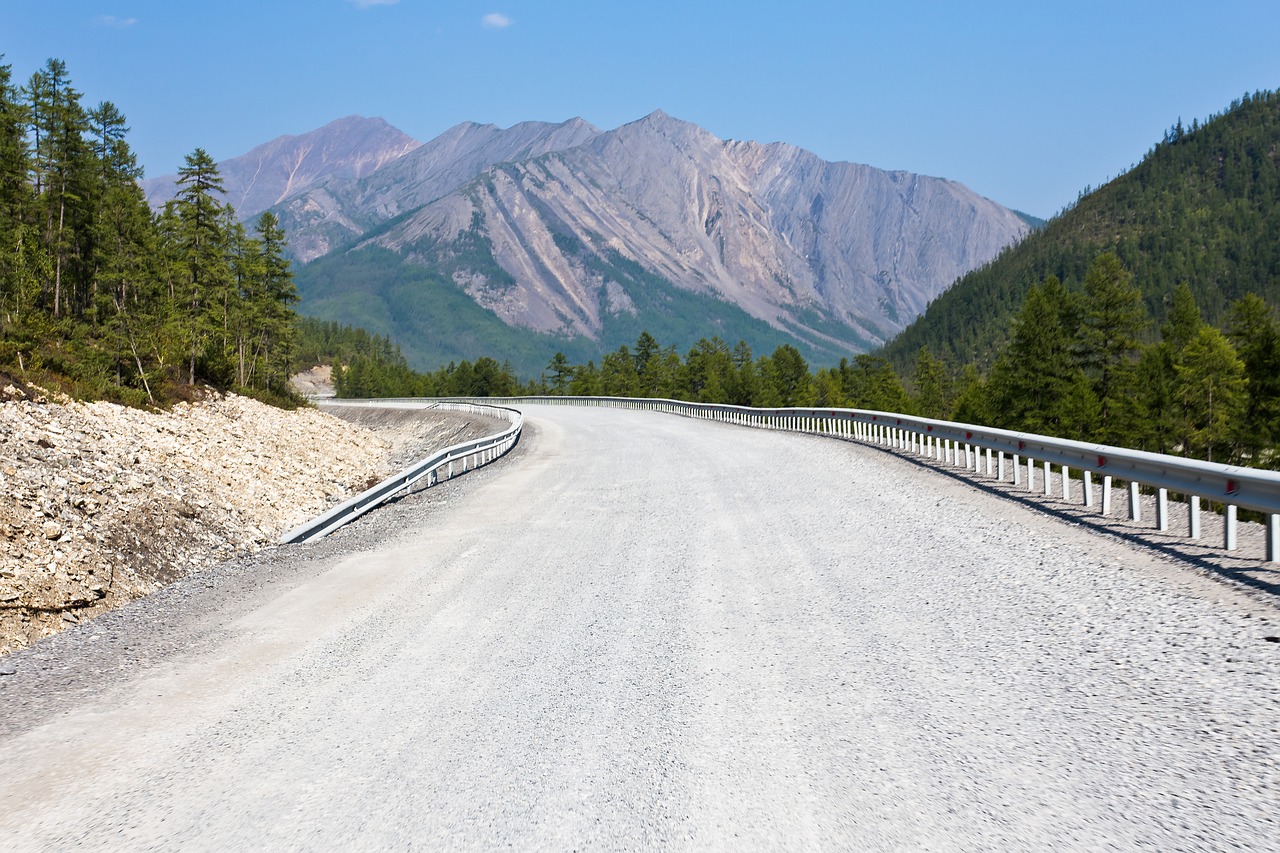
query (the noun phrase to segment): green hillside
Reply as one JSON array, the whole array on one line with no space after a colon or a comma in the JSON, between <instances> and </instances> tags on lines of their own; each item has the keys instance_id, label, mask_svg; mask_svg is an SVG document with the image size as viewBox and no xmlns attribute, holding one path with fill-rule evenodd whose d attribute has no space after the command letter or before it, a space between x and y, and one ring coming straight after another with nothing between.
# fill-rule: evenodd
<instances>
[{"instance_id":1,"label":"green hillside","mask_svg":"<svg viewBox=\"0 0 1280 853\"><path fill-rule=\"evenodd\" d=\"M881 351L904 375L923 346L955 369L972 363L985 373L1012 337L1012 322L1032 285L1055 275L1070 292L1081 292L1089 264L1103 251L1114 252L1132 276L1156 325L1167 316L1175 288L1186 283L1208 324L1222 326L1229 304L1248 293L1260 295L1270 307L1280 306L1280 211L1276 208L1280 185L1280 94L1261 91L1233 103L1225 113L1185 128L1179 121L1136 167L1097 190L1083 193L1077 203L984 267L965 276L931 304L925 313Z\"/></svg>"},{"instance_id":2,"label":"green hillside","mask_svg":"<svg viewBox=\"0 0 1280 853\"><path fill-rule=\"evenodd\" d=\"M796 345L805 358L824 365L838 362L843 349L801 329L790 334L772 327L726 301L681 289L619 256L606 261L588 257L603 277L623 283L638 313L619 312L606 316L600 340L544 334L508 326L492 312L478 305L443 273L409 263L389 250L371 247L331 254L297 270L296 279L303 314L316 319L354 325L396 341L410 366L420 370L435 370L444 364L488 356L509 362L520 377L536 378L558 351L575 364L595 360L625 344L631 344L643 330L685 351L702 338L718 335L727 340L745 340L757 352L769 352L785 344Z\"/></svg>"}]
</instances>

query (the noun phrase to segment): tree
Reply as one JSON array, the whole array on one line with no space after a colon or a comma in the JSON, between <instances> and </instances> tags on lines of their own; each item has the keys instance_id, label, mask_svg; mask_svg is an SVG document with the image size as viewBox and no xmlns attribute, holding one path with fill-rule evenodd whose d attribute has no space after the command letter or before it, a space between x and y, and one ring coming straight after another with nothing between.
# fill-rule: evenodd
<instances>
[{"instance_id":1,"label":"tree","mask_svg":"<svg viewBox=\"0 0 1280 853\"><path fill-rule=\"evenodd\" d=\"M799 351L788 343L777 347L772 356L762 360L760 371L762 378L763 405L770 407L794 407L811 405L817 396L807 363Z\"/></svg>"},{"instance_id":2,"label":"tree","mask_svg":"<svg viewBox=\"0 0 1280 853\"><path fill-rule=\"evenodd\" d=\"M1080 347L1076 325L1077 305L1056 277L1050 276L1042 284L1032 286L1014 323L1012 339L992 369L989 387L992 397L989 411L994 423L1005 428L1078 439L1088 437L1099 408L1077 357Z\"/></svg>"},{"instance_id":3,"label":"tree","mask_svg":"<svg viewBox=\"0 0 1280 853\"><path fill-rule=\"evenodd\" d=\"M1188 345L1181 361L1176 367L1177 375L1176 397L1183 405L1188 421L1185 433L1188 441L1183 454L1212 461L1228 461L1232 456L1246 404L1246 387L1245 368L1227 338L1218 330L1208 326L1202 326Z\"/></svg>"},{"instance_id":4,"label":"tree","mask_svg":"<svg viewBox=\"0 0 1280 853\"><path fill-rule=\"evenodd\" d=\"M917 354L912 380L915 390L914 408L916 413L923 417L937 419L945 418L950 412L947 386L948 382L945 367L941 361L933 357L927 347L922 347Z\"/></svg>"},{"instance_id":5,"label":"tree","mask_svg":"<svg viewBox=\"0 0 1280 853\"><path fill-rule=\"evenodd\" d=\"M911 402L894 370L887 360L879 356L867 354L856 355L852 363L845 359L841 360L839 369L844 396L850 406L857 408L888 412L906 412L911 408Z\"/></svg>"},{"instance_id":6,"label":"tree","mask_svg":"<svg viewBox=\"0 0 1280 853\"><path fill-rule=\"evenodd\" d=\"M222 204L215 196L223 194L223 183L215 163L204 149L197 148L185 161L179 172L176 206L178 255L181 277L179 295L182 339L188 356L188 382L195 385L197 360L202 355L212 331L209 303L213 294L232 283L226 250L227 237L223 223L224 211Z\"/></svg>"},{"instance_id":7,"label":"tree","mask_svg":"<svg viewBox=\"0 0 1280 853\"><path fill-rule=\"evenodd\" d=\"M1105 443L1122 444L1133 434L1136 418L1134 407L1134 355L1138 348L1138 336L1147 323L1147 315L1139 289L1133 283L1133 278L1113 252L1103 252L1094 259L1085 275L1085 299L1080 341L1081 360L1092 378L1099 406L1096 436Z\"/></svg>"},{"instance_id":8,"label":"tree","mask_svg":"<svg viewBox=\"0 0 1280 853\"><path fill-rule=\"evenodd\" d=\"M1247 382L1247 396L1243 427L1240 437L1242 449L1250 464L1273 466L1276 462L1274 451L1280 436L1280 331L1271 308L1257 294L1248 294L1232 304L1228 315L1227 328L1230 339L1234 344L1243 363Z\"/></svg>"},{"instance_id":9,"label":"tree","mask_svg":"<svg viewBox=\"0 0 1280 853\"><path fill-rule=\"evenodd\" d=\"M557 351L546 368L551 372L552 390L555 395L564 395L570 381L573 377L574 372L567 358L563 352Z\"/></svg>"}]
</instances>

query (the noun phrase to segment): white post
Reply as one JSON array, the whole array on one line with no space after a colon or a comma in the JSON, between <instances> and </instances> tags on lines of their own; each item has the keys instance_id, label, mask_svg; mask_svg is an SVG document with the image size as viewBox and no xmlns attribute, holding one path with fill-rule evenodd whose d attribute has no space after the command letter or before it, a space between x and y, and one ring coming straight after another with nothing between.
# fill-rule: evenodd
<instances>
[{"instance_id":1,"label":"white post","mask_svg":"<svg viewBox=\"0 0 1280 853\"><path fill-rule=\"evenodd\" d=\"M1103 480L1100 514L1104 516L1109 515L1111 508L1111 495L1112 477L1109 475L1104 475Z\"/></svg>"},{"instance_id":2,"label":"white post","mask_svg":"<svg viewBox=\"0 0 1280 853\"><path fill-rule=\"evenodd\" d=\"M1200 502L1200 497L1195 495L1189 496L1188 534L1190 539L1199 539L1201 535Z\"/></svg>"},{"instance_id":3,"label":"white post","mask_svg":"<svg viewBox=\"0 0 1280 853\"><path fill-rule=\"evenodd\" d=\"M1141 521L1141 513L1139 483L1135 481L1129 481L1129 517L1133 522Z\"/></svg>"},{"instance_id":4,"label":"white post","mask_svg":"<svg viewBox=\"0 0 1280 853\"><path fill-rule=\"evenodd\" d=\"M1027 488L1029 492L1034 490L1035 468L1034 460L1028 457L1027 462Z\"/></svg>"},{"instance_id":5,"label":"white post","mask_svg":"<svg viewBox=\"0 0 1280 853\"><path fill-rule=\"evenodd\" d=\"M1020 485L1021 475L1021 461L1018 454L1014 454L1012 458L1013 476L1013 485L1016 486Z\"/></svg>"},{"instance_id":6,"label":"white post","mask_svg":"<svg viewBox=\"0 0 1280 853\"><path fill-rule=\"evenodd\" d=\"M1226 505L1224 532L1224 550L1231 551L1236 550L1237 546L1237 507L1234 505Z\"/></svg>"},{"instance_id":7,"label":"white post","mask_svg":"<svg viewBox=\"0 0 1280 853\"><path fill-rule=\"evenodd\" d=\"M986 458L986 475L990 478L993 474L993 453L992 448L988 447L985 454Z\"/></svg>"},{"instance_id":8,"label":"white post","mask_svg":"<svg viewBox=\"0 0 1280 853\"><path fill-rule=\"evenodd\" d=\"M1070 484L1069 467L1064 464L1061 468L1061 489L1063 501L1069 503L1071 499L1070 496Z\"/></svg>"},{"instance_id":9,"label":"white post","mask_svg":"<svg viewBox=\"0 0 1280 853\"><path fill-rule=\"evenodd\" d=\"M1168 521L1168 489L1163 487L1158 489L1157 494L1157 529L1161 532L1166 532L1169 526Z\"/></svg>"},{"instance_id":10,"label":"white post","mask_svg":"<svg viewBox=\"0 0 1280 853\"><path fill-rule=\"evenodd\" d=\"M1051 491L1051 467L1049 461L1043 463L1044 475L1043 492L1047 497Z\"/></svg>"},{"instance_id":11,"label":"white post","mask_svg":"<svg viewBox=\"0 0 1280 853\"><path fill-rule=\"evenodd\" d=\"M1266 562L1273 563L1280 561L1280 515L1268 513L1266 523Z\"/></svg>"},{"instance_id":12,"label":"white post","mask_svg":"<svg viewBox=\"0 0 1280 853\"><path fill-rule=\"evenodd\" d=\"M1005 455L1004 451L999 451L997 455L997 479L1002 482L1005 480Z\"/></svg>"},{"instance_id":13,"label":"white post","mask_svg":"<svg viewBox=\"0 0 1280 853\"><path fill-rule=\"evenodd\" d=\"M1083 491L1083 501L1086 508L1091 507L1093 498L1093 491L1092 472L1087 470L1082 471Z\"/></svg>"}]
</instances>

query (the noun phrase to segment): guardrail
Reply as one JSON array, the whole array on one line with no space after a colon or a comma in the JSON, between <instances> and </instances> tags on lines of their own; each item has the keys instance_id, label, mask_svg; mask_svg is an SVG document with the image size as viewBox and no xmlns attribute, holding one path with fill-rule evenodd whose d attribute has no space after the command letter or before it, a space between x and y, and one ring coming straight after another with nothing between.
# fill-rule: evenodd
<instances>
[{"instance_id":1,"label":"guardrail","mask_svg":"<svg viewBox=\"0 0 1280 853\"><path fill-rule=\"evenodd\" d=\"M415 463L356 496L284 534L280 540L281 544L303 543L317 540L385 502L395 495L429 476L437 478L439 469L447 468L447 476L453 478L456 464L461 464L461 472L484 465L504 455L519 442L524 417L517 410L472 402L411 400L402 400L330 401L327 405L391 408L429 408L439 410L461 411L501 417L509 421L511 426L498 433L448 447Z\"/></svg>"},{"instance_id":2,"label":"guardrail","mask_svg":"<svg viewBox=\"0 0 1280 853\"><path fill-rule=\"evenodd\" d=\"M850 409L777 408L769 409L646 398L533 396L508 398L450 398L494 403L599 406L656 411L759 428L815 433L892 448L983 474L1035 492L1037 469L1042 470L1043 494L1049 494L1055 465L1057 469L1062 499L1074 501L1072 471L1077 474L1081 504L1092 508L1096 491L1101 515L1111 514L1113 485L1118 481L1127 483L1129 518L1141 521L1140 487L1147 486L1156 493L1155 527L1164 532L1170 527L1169 493L1185 494L1188 504L1187 535L1195 540L1201 537L1200 505L1201 499L1224 503L1224 549L1236 550L1238 537L1237 508L1245 508L1266 514L1266 561L1280 562L1280 473L992 428L877 411Z\"/></svg>"}]
</instances>

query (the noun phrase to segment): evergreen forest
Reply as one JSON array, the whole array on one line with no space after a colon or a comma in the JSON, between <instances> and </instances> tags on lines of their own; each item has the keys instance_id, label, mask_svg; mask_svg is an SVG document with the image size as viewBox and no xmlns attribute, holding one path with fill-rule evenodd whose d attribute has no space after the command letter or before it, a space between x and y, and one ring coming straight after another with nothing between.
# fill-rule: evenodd
<instances>
[{"instance_id":1,"label":"evergreen forest","mask_svg":"<svg viewBox=\"0 0 1280 853\"><path fill-rule=\"evenodd\" d=\"M199 395L204 387L233 389L279 403L297 404L286 385L294 363L296 294L285 250L285 236L273 214L265 213L250 230L237 221L234 209L221 201L222 183L214 160L199 148L181 166L177 198L153 214L137 182L142 173L128 143L126 117L109 101L86 107L63 62L52 58L22 85L14 81L11 66L0 64L0 369L13 379L58 388L77 397L104 398L135 405L161 405Z\"/></svg>"}]
</instances>

